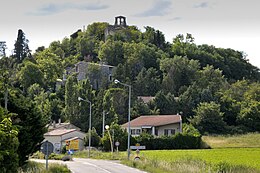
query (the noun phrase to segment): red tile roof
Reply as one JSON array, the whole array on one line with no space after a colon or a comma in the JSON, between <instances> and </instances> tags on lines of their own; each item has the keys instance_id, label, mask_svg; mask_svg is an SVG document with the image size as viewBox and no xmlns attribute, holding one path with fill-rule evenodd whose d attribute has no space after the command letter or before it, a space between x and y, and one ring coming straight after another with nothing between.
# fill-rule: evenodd
<instances>
[{"instance_id":1,"label":"red tile roof","mask_svg":"<svg viewBox=\"0 0 260 173\"><path fill-rule=\"evenodd\" d=\"M149 126L160 126L170 124L177 123L181 122L181 116L179 115L149 115L147 116L141 116L131 121L130 122L130 126L134 127ZM126 123L121 126L125 127L128 127L128 123Z\"/></svg>"},{"instance_id":2,"label":"red tile roof","mask_svg":"<svg viewBox=\"0 0 260 173\"><path fill-rule=\"evenodd\" d=\"M60 136L65 134L70 133L74 131L78 131L75 129L57 129L53 130L44 134L44 136Z\"/></svg>"}]
</instances>

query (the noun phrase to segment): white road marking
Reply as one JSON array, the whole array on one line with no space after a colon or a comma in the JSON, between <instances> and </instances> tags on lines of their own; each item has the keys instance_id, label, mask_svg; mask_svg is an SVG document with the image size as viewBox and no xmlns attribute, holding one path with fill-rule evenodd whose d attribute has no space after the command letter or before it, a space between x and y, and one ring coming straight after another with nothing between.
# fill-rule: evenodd
<instances>
[{"instance_id":1,"label":"white road marking","mask_svg":"<svg viewBox=\"0 0 260 173\"><path fill-rule=\"evenodd\" d=\"M81 163L92 166L101 170L107 173L113 173L111 172L96 165L88 162L81 162Z\"/></svg>"}]
</instances>

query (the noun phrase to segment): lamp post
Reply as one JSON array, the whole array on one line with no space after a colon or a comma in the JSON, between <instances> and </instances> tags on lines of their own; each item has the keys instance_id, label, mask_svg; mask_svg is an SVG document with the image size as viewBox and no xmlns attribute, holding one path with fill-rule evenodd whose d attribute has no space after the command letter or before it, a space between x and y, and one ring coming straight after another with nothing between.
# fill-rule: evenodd
<instances>
[{"instance_id":1,"label":"lamp post","mask_svg":"<svg viewBox=\"0 0 260 173\"><path fill-rule=\"evenodd\" d=\"M113 144L111 136L109 129L109 125L106 125L105 128L108 132L109 137L111 146L111 152L113 156Z\"/></svg>"},{"instance_id":2,"label":"lamp post","mask_svg":"<svg viewBox=\"0 0 260 173\"><path fill-rule=\"evenodd\" d=\"M131 100L131 85L125 84L126 83L122 83L118 80L116 79L114 80L115 84L120 84L124 86L127 86L129 89L129 97L128 112L128 150L127 148L128 152L127 150L128 156L128 161L130 157L130 114Z\"/></svg>"},{"instance_id":3,"label":"lamp post","mask_svg":"<svg viewBox=\"0 0 260 173\"><path fill-rule=\"evenodd\" d=\"M88 100L84 100L83 98L79 97L78 96L78 101L84 101L88 102L90 106L90 110L89 115L90 113L89 120L89 131L88 129L89 133L89 141L88 144L89 142L88 153L88 157L90 157L90 153L91 141L91 112L92 106L90 101Z\"/></svg>"},{"instance_id":4,"label":"lamp post","mask_svg":"<svg viewBox=\"0 0 260 173\"><path fill-rule=\"evenodd\" d=\"M109 112L107 112L105 113L104 109L102 114L103 114L102 130L102 139L104 137L105 127L105 116L109 114Z\"/></svg>"}]
</instances>

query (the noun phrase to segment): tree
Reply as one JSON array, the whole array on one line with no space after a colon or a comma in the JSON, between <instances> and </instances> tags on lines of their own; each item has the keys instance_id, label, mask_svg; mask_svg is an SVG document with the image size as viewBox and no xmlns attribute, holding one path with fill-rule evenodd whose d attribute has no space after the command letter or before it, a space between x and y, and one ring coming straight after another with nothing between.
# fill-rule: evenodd
<instances>
[{"instance_id":1,"label":"tree","mask_svg":"<svg viewBox=\"0 0 260 173\"><path fill-rule=\"evenodd\" d=\"M209 102L213 101L218 102L220 98L219 97L218 93L221 89L225 89L227 86L227 82L222 73L219 69L214 69L213 66L209 66L205 67L197 73L196 77L192 84L187 88L187 90L180 95L178 101L179 99L180 108L183 113L186 117L190 117L194 116L192 110L196 109L196 108L200 102ZM186 120L186 118L183 119Z\"/></svg>"},{"instance_id":2,"label":"tree","mask_svg":"<svg viewBox=\"0 0 260 173\"><path fill-rule=\"evenodd\" d=\"M136 80L134 86L135 94L141 96L153 96L159 91L160 87L160 77L157 70L153 68L149 68L147 71L146 68L143 68L139 74L137 75Z\"/></svg>"},{"instance_id":3,"label":"tree","mask_svg":"<svg viewBox=\"0 0 260 173\"><path fill-rule=\"evenodd\" d=\"M26 39L24 32L20 29L19 28L18 33L17 39L14 45L15 49L14 47L14 56L20 64L26 57L31 57L31 50L29 48L29 44L28 46L29 41L30 40Z\"/></svg>"},{"instance_id":4,"label":"tree","mask_svg":"<svg viewBox=\"0 0 260 173\"><path fill-rule=\"evenodd\" d=\"M54 89L56 82L56 80L62 76L63 68L62 63L59 57L53 53L48 49L38 53L36 57L36 61L40 70L42 71L43 75L42 81L43 80L45 84L45 88L52 88Z\"/></svg>"},{"instance_id":5,"label":"tree","mask_svg":"<svg viewBox=\"0 0 260 173\"><path fill-rule=\"evenodd\" d=\"M46 123L44 122L43 117L41 112L35 103L32 102L30 98L26 97L25 98L19 90L13 90L10 95L10 101L9 106L8 108L9 112L16 114L14 115L16 116L12 117L14 126L17 126L19 132L18 136L19 142L20 143L17 152L19 156L19 164L20 166L24 164L27 159L28 159L29 155L39 150L39 146L40 144L43 140L44 139L43 134L47 131L46 127Z\"/></svg>"},{"instance_id":6,"label":"tree","mask_svg":"<svg viewBox=\"0 0 260 173\"><path fill-rule=\"evenodd\" d=\"M163 49L166 47L165 37L163 33L160 31L148 26L145 27L145 32L142 34L143 42L147 44L148 43L150 43L156 45L158 48Z\"/></svg>"},{"instance_id":7,"label":"tree","mask_svg":"<svg viewBox=\"0 0 260 173\"><path fill-rule=\"evenodd\" d=\"M249 100L249 101L242 102L241 110L239 114L238 121L238 122L247 127L249 131L253 132L257 131L260 132L260 102L258 101L253 100Z\"/></svg>"},{"instance_id":8,"label":"tree","mask_svg":"<svg viewBox=\"0 0 260 173\"><path fill-rule=\"evenodd\" d=\"M96 147L96 148L100 146L101 142L101 138L97 133L95 128L94 127L90 130L89 128L87 135L86 133L86 137L84 139L84 146L89 146L89 133L91 133L91 145L92 147Z\"/></svg>"},{"instance_id":9,"label":"tree","mask_svg":"<svg viewBox=\"0 0 260 173\"><path fill-rule=\"evenodd\" d=\"M175 99L174 95L173 95L170 93L169 92L166 96L162 91L159 91L155 96L155 98L153 102L154 102L154 105L158 110L159 108L160 114L168 115L166 114L176 114L178 110L177 103Z\"/></svg>"},{"instance_id":10,"label":"tree","mask_svg":"<svg viewBox=\"0 0 260 173\"><path fill-rule=\"evenodd\" d=\"M170 92L176 94L174 95L178 95L181 90L182 87L187 87L194 81L195 77L196 74L199 69L200 66L198 61L194 60L190 60L186 57L174 56L174 58L166 58L161 60L160 62L160 66L161 72L162 70L164 74L162 84L163 90L166 92Z\"/></svg>"},{"instance_id":11,"label":"tree","mask_svg":"<svg viewBox=\"0 0 260 173\"><path fill-rule=\"evenodd\" d=\"M77 92L78 92L77 85L77 80L75 76L76 75L73 75L69 76L66 82L65 89L65 115L66 119L73 123L73 120L76 120L79 115L78 104L79 106L78 96L79 96Z\"/></svg>"},{"instance_id":12,"label":"tree","mask_svg":"<svg viewBox=\"0 0 260 173\"><path fill-rule=\"evenodd\" d=\"M12 114L7 115L7 114L1 106L0 108L0 143L1 147L0 154L0 168L1 172L6 173L13 173L17 172L18 166L18 156L17 152L19 144L18 137L18 131L16 127L12 124L11 115Z\"/></svg>"},{"instance_id":13,"label":"tree","mask_svg":"<svg viewBox=\"0 0 260 173\"><path fill-rule=\"evenodd\" d=\"M196 48L196 45L194 43L194 38L191 34L187 33L185 37L183 36L185 35L181 34L178 35L173 39L172 50L175 55L182 56L186 56L193 53Z\"/></svg>"},{"instance_id":14,"label":"tree","mask_svg":"<svg viewBox=\"0 0 260 173\"><path fill-rule=\"evenodd\" d=\"M19 78L20 81L22 86L23 86L25 90L32 85L35 84L35 83L41 85L39 86L43 86L43 79L44 75L42 71L40 69L38 65L33 63L29 61L25 61L27 62L24 62L24 66L23 66L18 74Z\"/></svg>"},{"instance_id":15,"label":"tree","mask_svg":"<svg viewBox=\"0 0 260 173\"><path fill-rule=\"evenodd\" d=\"M88 35L95 38L99 41L105 41L105 32L104 32L106 28L107 28L109 24L105 22L95 22L87 26L87 32L86 30L87 35Z\"/></svg>"},{"instance_id":16,"label":"tree","mask_svg":"<svg viewBox=\"0 0 260 173\"><path fill-rule=\"evenodd\" d=\"M6 55L6 51L5 53L6 47L6 42L4 41L0 41L0 57L5 57Z\"/></svg>"},{"instance_id":17,"label":"tree","mask_svg":"<svg viewBox=\"0 0 260 173\"><path fill-rule=\"evenodd\" d=\"M195 115L193 119L191 119L191 123L202 133L210 133L217 134L222 133L225 131L226 125L224 121L223 120L223 114L224 113L220 112L220 105L213 102L208 103L204 102L205 103L200 103L196 110L195 111Z\"/></svg>"},{"instance_id":18,"label":"tree","mask_svg":"<svg viewBox=\"0 0 260 173\"><path fill-rule=\"evenodd\" d=\"M116 66L120 63L124 63L125 62L124 55L123 42L121 41L113 41L109 39L103 44L102 44L98 54L98 58L99 57L101 61L106 62L110 65L115 66Z\"/></svg>"}]
</instances>

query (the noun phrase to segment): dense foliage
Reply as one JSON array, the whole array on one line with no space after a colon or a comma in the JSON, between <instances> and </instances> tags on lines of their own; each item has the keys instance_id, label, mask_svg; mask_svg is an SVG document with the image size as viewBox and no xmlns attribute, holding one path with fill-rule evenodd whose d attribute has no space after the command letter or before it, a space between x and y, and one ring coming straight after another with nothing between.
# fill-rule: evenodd
<instances>
[{"instance_id":1,"label":"dense foliage","mask_svg":"<svg viewBox=\"0 0 260 173\"><path fill-rule=\"evenodd\" d=\"M106 80L97 64L106 64L115 66L112 77L132 86L131 105L131 119L142 115L175 114L180 113L184 122L191 123L203 133L241 133L249 131L260 131L260 83L260 73L258 68L249 63L243 52L231 49L217 48L211 45L196 45L195 40L191 34L176 36L171 43L165 41L164 33L149 26L145 26L145 31L141 32L136 26L130 26L117 30L114 34L106 36L103 32L109 23L91 23L85 31L78 30L69 37L59 41L53 41L47 48L39 47L32 55L28 45L29 41L25 37L25 33L19 29L14 49L14 55L8 57L2 52L0 62L0 105L11 113L15 113L13 124L18 130L18 138L20 143L18 152L20 165L24 162L30 153L34 151L43 138L44 129L45 125L60 118L64 121L69 121L87 132L90 116L90 101L92 108L92 124L98 135L102 134L102 114L104 110L106 117L105 124L122 124L127 121L128 109L128 90L122 85L118 85ZM82 60L92 63L85 80L77 81L77 73L73 73L74 65ZM148 103L144 102L136 96L154 96L155 98ZM97 77L103 82L96 88ZM80 103L78 97L84 98ZM119 134L124 136L123 131Z\"/></svg>"}]
</instances>

